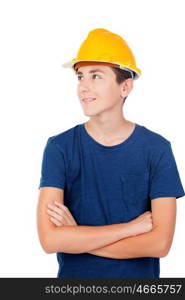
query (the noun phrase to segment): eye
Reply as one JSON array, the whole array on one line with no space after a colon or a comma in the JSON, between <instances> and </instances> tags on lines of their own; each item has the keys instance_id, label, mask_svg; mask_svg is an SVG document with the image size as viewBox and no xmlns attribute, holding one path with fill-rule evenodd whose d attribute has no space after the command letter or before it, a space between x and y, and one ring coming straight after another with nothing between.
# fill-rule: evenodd
<instances>
[{"instance_id":1,"label":"eye","mask_svg":"<svg viewBox=\"0 0 185 300\"><path fill-rule=\"evenodd\" d=\"M101 78L98 74L94 74L93 77L94 78L95 76L99 76L97 77Z\"/></svg>"},{"instance_id":2,"label":"eye","mask_svg":"<svg viewBox=\"0 0 185 300\"><path fill-rule=\"evenodd\" d=\"M97 75L100 79L101 78L100 75L96 74L92 74L94 75L91 77L95 78ZM78 75L77 78L78 80L82 80L80 79L84 76Z\"/></svg>"},{"instance_id":3,"label":"eye","mask_svg":"<svg viewBox=\"0 0 185 300\"><path fill-rule=\"evenodd\" d=\"M77 78L79 80L80 80L82 76L78 75Z\"/></svg>"}]
</instances>

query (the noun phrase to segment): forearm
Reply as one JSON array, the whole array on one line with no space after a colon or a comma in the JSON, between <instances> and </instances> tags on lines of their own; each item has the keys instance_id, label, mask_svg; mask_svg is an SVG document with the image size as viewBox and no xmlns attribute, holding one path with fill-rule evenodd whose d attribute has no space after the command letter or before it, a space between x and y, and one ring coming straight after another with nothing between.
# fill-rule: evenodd
<instances>
[{"instance_id":1,"label":"forearm","mask_svg":"<svg viewBox=\"0 0 185 300\"><path fill-rule=\"evenodd\" d=\"M129 223L119 223L121 224L116 224L101 226L68 226L56 227L48 232L45 243L45 251L49 253L59 252L72 253L82 253L91 251L95 249L101 248L105 246L118 241L126 237L130 236L130 227Z\"/></svg>"},{"instance_id":2,"label":"forearm","mask_svg":"<svg viewBox=\"0 0 185 300\"><path fill-rule=\"evenodd\" d=\"M157 228L154 228L152 231L139 235L126 238L105 246L105 247L100 248L89 252L91 254L110 258L121 259L133 258L142 257L160 257L165 256L165 245L163 240L161 237Z\"/></svg>"}]
</instances>

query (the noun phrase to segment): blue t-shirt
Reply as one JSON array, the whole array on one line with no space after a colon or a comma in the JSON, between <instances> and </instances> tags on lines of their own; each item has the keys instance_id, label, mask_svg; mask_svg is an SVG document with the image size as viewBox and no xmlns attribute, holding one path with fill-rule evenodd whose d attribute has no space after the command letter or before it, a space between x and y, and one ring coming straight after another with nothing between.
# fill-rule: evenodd
<instances>
[{"instance_id":1,"label":"blue t-shirt","mask_svg":"<svg viewBox=\"0 0 185 300\"><path fill-rule=\"evenodd\" d=\"M170 141L159 134L152 131L143 126L136 123L135 129L127 139L121 143L111 146L105 146L96 141L87 131L83 123L75 126L57 135L49 137L44 150L42 162L40 183L39 188L45 186L56 187L64 189L64 204L67 206L74 217L78 225L97 226L128 222L148 210L151 210L151 199L162 197L174 197L178 198L184 196L185 194L172 150ZM160 259L155 257L146 257L127 259L115 259L98 256L87 253L79 254L74 254L58 252L57 255L59 266L57 277L80 277L88 278L107 277L118 278L141 277L149 277L158 278L160 274Z\"/></svg>"}]
</instances>

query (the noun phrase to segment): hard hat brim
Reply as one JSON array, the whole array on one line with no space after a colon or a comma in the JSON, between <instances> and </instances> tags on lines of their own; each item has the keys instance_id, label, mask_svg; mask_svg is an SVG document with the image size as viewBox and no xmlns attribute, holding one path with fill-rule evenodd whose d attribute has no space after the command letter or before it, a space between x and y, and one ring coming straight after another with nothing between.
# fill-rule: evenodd
<instances>
[{"instance_id":1,"label":"hard hat brim","mask_svg":"<svg viewBox=\"0 0 185 300\"><path fill-rule=\"evenodd\" d=\"M136 75L135 75L134 79L138 79L141 74L141 70L137 68L138 69L129 68L126 66L120 65L120 63L116 62L112 62L112 64L116 64L119 65L120 69L126 70L129 71L134 71ZM62 63L62 67L67 68L72 68L75 72L74 67L74 66L76 63L84 61L84 62L87 61L87 60L72 60L67 62L63 64ZM98 63L99 62L103 62L107 63L107 61L99 60L88 60L89 61L93 61Z\"/></svg>"}]
</instances>

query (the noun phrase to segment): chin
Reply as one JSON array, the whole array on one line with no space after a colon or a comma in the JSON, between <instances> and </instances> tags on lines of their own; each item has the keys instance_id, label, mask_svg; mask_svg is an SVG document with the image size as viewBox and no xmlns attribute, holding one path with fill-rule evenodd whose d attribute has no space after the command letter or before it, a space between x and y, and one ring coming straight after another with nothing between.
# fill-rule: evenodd
<instances>
[{"instance_id":1,"label":"chin","mask_svg":"<svg viewBox=\"0 0 185 300\"><path fill-rule=\"evenodd\" d=\"M98 113L94 113L94 114L89 112L89 113L84 112L84 115L90 117L98 115L96 114Z\"/></svg>"},{"instance_id":2,"label":"chin","mask_svg":"<svg viewBox=\"0 0 185 300\"><path fill-rule=\"evenodd\" d=\"M93 108L91 112L89 108L89 111L85 110L83 110L84 115L90 117L101 115L101 113L102 113L107 109L98 110L100 111L96 110L95 112L95 108L93 111Z\"/></svg>"},{"instance_id":3,"label":"chin","mask_svg":"<svg viewBox=\"0 0 185 300\"><path fill-rule=\"evenodd\" d=\"M88 110L90 111L84 110L83 111L84 115L87 116L91 117L92 116L96 116L96 115L100 113L98 111L98 113L92 110L93 111Z\"/></svg>"}]
</instances>

